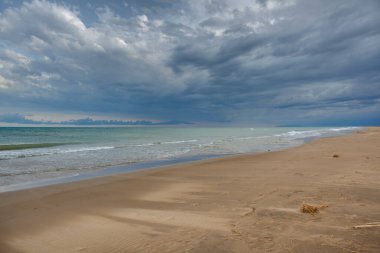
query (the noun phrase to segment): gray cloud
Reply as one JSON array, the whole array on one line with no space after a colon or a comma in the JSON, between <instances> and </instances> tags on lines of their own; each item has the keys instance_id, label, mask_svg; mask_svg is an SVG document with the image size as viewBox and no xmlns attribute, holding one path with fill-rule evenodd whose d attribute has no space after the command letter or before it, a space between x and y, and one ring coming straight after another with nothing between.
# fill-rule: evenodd
<instances>
[{"instance_id":1,"label":"gray cloud","mask_svg":"<svg viewBox=\"0 0 380 253\"><path fill-rule=\"evenodd\" d=\"M39 111L102 114L106 113L128 117L151 118L166 120L174 119L197 122L224 122L270 124L314 124L330 122L372 122L379 122L380 100L380 51L378 47L380 43L380 4L376 1L366 1L362 3L355 1L214 1L125 1L118 4L99 1L84 2L70 1L35 1L0 6L0 107L3 113L12 108L20 113Z\"/></svg>"}]
</instances>

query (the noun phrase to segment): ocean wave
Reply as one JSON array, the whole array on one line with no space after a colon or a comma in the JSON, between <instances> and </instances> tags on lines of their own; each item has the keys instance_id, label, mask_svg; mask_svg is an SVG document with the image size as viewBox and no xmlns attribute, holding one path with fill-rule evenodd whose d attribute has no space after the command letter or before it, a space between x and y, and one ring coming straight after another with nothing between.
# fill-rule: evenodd
<instances>
[{"instance_id":1,"label":"ocean wave","mask_svg":"<svg viewBox=\"0 0 380 253\"><path fill-rule=\"evenodd\" d=\"M233 139L235 140L247 140L256 139L259 137L255 137L251 136L252 137L239 137Z\"/></svg>"},{"instance_id":2,"label":"ocean wave","mask_svg":"<svg viewBox=\"0 0 380 253\"><path fill-rule=\"evenodd\" d=\"M77 152L90 151L105 150L109 149L113 149L116 147L112 146L100 146L98 147L88 147L72 149L58 151L57 153L70 153Z\"/></svg>"},{"instance_id":3,"label":"ocean wave","mask_svg":"<svg viewBox=\"0 0 380 253\"><path fill-rule=\"evenodd\" d=\"M58 146L72 144L74 143L19 143L17 144L4 144L0 145L0 152L3 151L17 150L34 149L45 148Z\"/></svg>"},{"instance_id":4,"label":"ocean wave","mask_svg":"<svg viewBox=\"0 0 380 253\"><path fill-rule=\"evenodd\" d=\"M172 141L162 142L162 144L174 144L189 143L198 142L198 140L194 139L190 140L186 140Z\"/></svg>"},{"instance_id":5,"label":"ocean wave","mask_svg":"<svg viewBox=\"0 0 380 253\"><path fill-rule=\"evenodd\" d=\"M184 140L172 141L160 142L160 141L149 143L137 144L131 145L127 145L129 146L140 147L144 147L158 145L174 144L191 143L198 142L198 140L194 139L190 140Z\"/></svg>"},{"instance_id":6,"label":"ocean wave","mask_svg":"<svg viewBox=\"0 0 380 253\"><path fill-rule=\"evenodd\" d=\"M146 143L145 144L141 144L131 145L132 146L137 147L141 147L152 146L156 144L154 143Z\"/></svg>"},{"instance_id":7,"label":"ocean wave","mask_svg":"<svg viewBox=\"0 0 380 253\"><path fill-rule=\"evenodd\" d=\"M28 175L35 174L48 173L52 173L64 171L64 172L71 171L78 171L82 169L83 168L48 168L50 169L46 169L40 170L42 169L36 170L26 170L20 171L4 172L0 172L0 177L15 176Z\"/></svg>"},{"instance_id":8,"label":"ocean wave","mask_svg":"<svg viewBox=\"0 0 380 253\"><path fill-rule=\"evenodd\" d=\"M0 172L0 177L14 176L23 175L33 174L33 172L31 171L22 171L18 172Z\"/></svg>"},{"instance_id":9,"label":"ocean wave","mask_svg":"<svg viewBox=\"0 0 380 253\"><path fill-rule=\"evenodd\" d=\"M77 148L79 147L73 148L67 148L63 149L59 148L47 149L31 149L21 150L5 151L1 151L0 154L0 160L5 160L21 158L40 156L44 156L49 155L67 153L74 153L79 152L94 151L105 150L114 148L114 146L98 146L96 147L85 147Z\"/></svg>"}]
</instances>

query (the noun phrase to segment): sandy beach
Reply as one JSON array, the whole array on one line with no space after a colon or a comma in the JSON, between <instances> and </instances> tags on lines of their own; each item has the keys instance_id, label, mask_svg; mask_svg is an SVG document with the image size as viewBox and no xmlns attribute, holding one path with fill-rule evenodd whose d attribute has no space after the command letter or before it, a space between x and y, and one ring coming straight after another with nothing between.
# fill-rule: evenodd
<instances>
[{"instance_id":1,"label":"sandy beach","mask_svg":"<svg viewBox=\"0 0 380 253\"><path fill-rule=\"evenodd\" d=\"M37 253L54 252L247 252L380 252L380 128L370 128L345 136L319 139L296 148L253 155L241 155L196 162L168 167L99 178L83 181L5 193L0 193L0 252L33 252ZM299 210L303 203L318 206L327 206L315 214L303 213Z\"/></svg>"}]
</instances>

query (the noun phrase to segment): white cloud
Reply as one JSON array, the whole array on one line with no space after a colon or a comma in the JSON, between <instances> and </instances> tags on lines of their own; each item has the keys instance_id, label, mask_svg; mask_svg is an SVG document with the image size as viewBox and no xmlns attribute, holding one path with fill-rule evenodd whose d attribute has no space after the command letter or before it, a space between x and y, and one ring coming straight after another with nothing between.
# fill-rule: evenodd
<instances>
[{"instance_id":1,"label":"white cloud","mask_svg":"<svg viewBox=\"0 0 380 253\"><path fill-rule=\"evenodd\" d=\"M8 86L8 82L4 77L0 75L0 89L6 89L10 88Z\"/></svg>"}]
</instances>

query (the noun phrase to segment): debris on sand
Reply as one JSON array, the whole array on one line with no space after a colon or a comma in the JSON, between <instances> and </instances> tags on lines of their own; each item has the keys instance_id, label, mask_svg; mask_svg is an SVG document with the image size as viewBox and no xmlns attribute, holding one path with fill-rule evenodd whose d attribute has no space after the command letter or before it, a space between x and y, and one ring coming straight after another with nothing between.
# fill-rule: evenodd
<instances>
[{"instance_id":1,"label":"debris on sand","mask_svg":"<svg viewBox=\"0 0 380 253\"><path fill-rule=\"evenodd\" d=\"M334 158L339 158L339 155L338 154L334 154L333 157Z\"/></svg>"},{"instance_id":2,"label":"debris on sand","mask_svg":"<svg viewBox=\"0 0 380 253\"><path fill-rule=\"evenodd\" d=\"M322 205L318 206L307 204L305 204L305 203L301 205L300 210L303 213L309 213L313 215L318 214L320 210L325 208L329 206L327 205Z\"/></svg>"},{"instance_id":3,"label":"debris on sand","mask_svg":"<svg viewBox=\"0 0 380 253\"><path fill-rule=\"evenodd\" d=\"M250 207L251 210L243 215L244 216L250 216L254 215L254 214L256 210L254 207Z\"/></svg>"}]
</instances>

